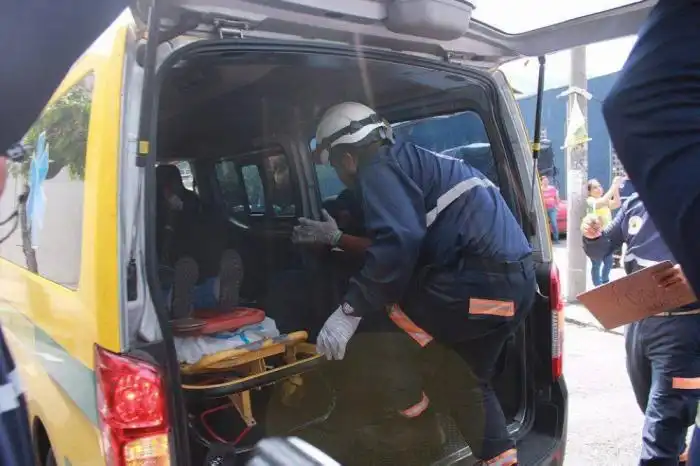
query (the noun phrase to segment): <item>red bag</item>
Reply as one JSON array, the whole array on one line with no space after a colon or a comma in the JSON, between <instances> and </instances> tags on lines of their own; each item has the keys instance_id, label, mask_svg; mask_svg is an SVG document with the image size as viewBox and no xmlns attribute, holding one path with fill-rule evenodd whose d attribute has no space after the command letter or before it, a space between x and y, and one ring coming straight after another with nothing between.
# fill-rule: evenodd
<instances>
[{"instance_id":1,"label":"red bag","mask_svg":"<svg viewBox=\"0 0 700 466\"><path fill-rule=\"evenodd\" d=\"M199 335L206 335L220 332L233 331L245 326L260 323L265 319L265 314L263 310L252 308L238 308L229 312L224 312L213 310L198 310L193 313L194 318L203 320L207 323L204 327L197 329L195 333Z\"/></svg>"}]
</instances>

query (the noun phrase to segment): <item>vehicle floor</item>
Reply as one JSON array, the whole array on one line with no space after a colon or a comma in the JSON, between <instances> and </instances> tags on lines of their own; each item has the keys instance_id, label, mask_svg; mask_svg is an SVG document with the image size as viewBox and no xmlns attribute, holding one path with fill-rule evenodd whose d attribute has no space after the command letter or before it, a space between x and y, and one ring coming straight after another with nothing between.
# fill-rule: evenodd
<instances>
[{"instance_id":1,"label":"vehicle floor","mask_svg":"<svg viewBox=\"0 0 700 466\"><path fill-rule=\"evenodd\" d=\"M345 449L348 445L346 433L338 435L337 429L333 428L333 418L336 402L331 384L322 371L315 371L304 375L303 389L296 396L283 402L281 383L252 393L257 424L240 446L246 447L265 436L293 435L301 437L339 459L343 459L344 466L374 466L396 464L411 466L441 465L455 464L469 466L476 462L455 423L449 415L437 413L436 417L444 438L442 446L414 440L425 437L423 430L419 435L397 440L412 447L397 455L396 451L353 443L348 454L334 451L334 446L342 444ZM210 422L220 436L229 439L236 438L243 427L237 413L232 409L212 414ZM538 464L537 455L541 455L545 446L542 442L529 449L530 437L528 434L528 448L520 452L521 464ZM204 403L194 407L195 411L211 408L211 403ZM507 414L513 408L504 402L504 410ZM199 458L192 464L202 464ZM387 431L395 435L395 428ZM222 404L221 399L212 404Z\"/></svg>"}]
</instances>

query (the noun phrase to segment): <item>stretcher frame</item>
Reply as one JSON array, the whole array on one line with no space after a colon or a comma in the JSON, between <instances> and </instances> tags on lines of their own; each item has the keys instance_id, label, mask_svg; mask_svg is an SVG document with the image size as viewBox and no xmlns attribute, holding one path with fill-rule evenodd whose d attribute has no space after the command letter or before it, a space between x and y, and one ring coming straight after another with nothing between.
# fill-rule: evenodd
<instances>
[{"instance_id":1,"label":"stretcher frame","mask_svg":"<svg viewBox=\"0 0 700 466\"><path fill-rule=\"evenodd\" d=\"M316 352L315 346L307 342L308 334L304 330L263 340L240 347L205 356L199 361L193 364L181 364L181 373L187 378L196 380L182 385L186 398L193 400L227 398L249 428L256 424L252 406L251 392L276 383L283 383L283 402L290 399L303 384L301 374L315 368L324 361L322 356ZM280 355L285 364L275 367L265 360ZM221 378L232 378L222 382ZM205 379L201 381L195 381L200 377Z\"/></svg>"}]
</instances>

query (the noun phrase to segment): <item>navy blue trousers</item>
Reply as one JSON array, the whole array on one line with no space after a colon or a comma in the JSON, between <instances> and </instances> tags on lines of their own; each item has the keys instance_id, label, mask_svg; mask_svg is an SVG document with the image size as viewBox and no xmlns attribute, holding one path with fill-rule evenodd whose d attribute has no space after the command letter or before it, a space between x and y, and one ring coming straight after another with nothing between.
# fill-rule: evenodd
<instances>
[{"instance_id":1,"label":"navy blue trousers","mask_svg":"<svg viewBox=\"0 0 700 466\"><path fill-rule=\"evenodd\" d=\"M416 287L416 293L407 297L403 311L436 339L421 351L422 365L427 389L432 399L449 401L447 407L477 459L488 460L516 446L509 436L503 411L492 385L497 366L507 341L513 336L533 306L536 287L535 271L531 259L521 262L522 270L506 272L489 271L486 266L475 267L473 261L462 260L452 268L427 272L422 284ZM473 299L507 301L514 303L514 315L510 317L475 313Z\"/></svg>"},{"instance_id":2,"label":"navy blue trousers","mask_svg":"<svg viewBox=\"0 0 700 466\"><path fill-rule=\"evenodd\" d=\"M698 389L693 389L700 377L700 314L680 316L647 318L629 325L625 331L628 372L637 402L645 417L639 465L677 466L679 457L684 449L688 427L693 424L696 413Z\"/></svg>"}]
</instances>

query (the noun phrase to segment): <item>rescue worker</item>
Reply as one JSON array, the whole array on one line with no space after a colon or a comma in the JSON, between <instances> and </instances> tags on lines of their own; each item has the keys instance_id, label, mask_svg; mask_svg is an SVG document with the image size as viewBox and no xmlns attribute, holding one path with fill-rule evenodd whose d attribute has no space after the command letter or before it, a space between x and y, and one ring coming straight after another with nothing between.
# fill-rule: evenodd
<instances>
[{"instance_id":1,"label":"rescue worker","mask_svg":"<svg viewBox=\"0 0 700 466\"><path fill-rule=\"evenodd\" d=\"M620 160L674 257L681 264L696 295L700 295L700 243L697 239L700 228L700 185L696 182L700 171L700 85L700 29L696 26L700 12L700 3L693 0L659 0L638 34L636 43L603 105L603 112L612 142ZM691 444L690 464L700 466L700 419L699 415Z\"/></svg>"},{"instance_id":2,"label":"rescue worker","mask_svg":"<svg viewBox=\"0 0 700 466\"><path fill-rule=\"evenodd\" d=\"M420 369L416 364L417 352L432 339L427 333L416 327L396 305L385 312L377 312L363 319L352 342L348 346L345 358L334 373L334 385L338 399L332 422L336 420L343 432L337 445L317 444L328 450L345 465L372 463L359 452L355 439L373 456L381 455L383 459L394 464L421 465L433 462L442 451L444 435L439 426L428 395L423 391ZM363 266L366 251L372 242L366 235L359 199L352 190L346 189L335 199L324 204L334 215L323 209L323 221L300 218L291 240L296 244L329 246L333 243L344 252L335 255L333 262L339 289L346 290L350 280ZM340 237L334 243L333 238L339 233Z\"/></svg>"},{"instance_id":3,"label":"rescue worker","mask_svg":"<svg viewBox=\"0 0 700 466\"><path fill-rule=\"evenodd\" d=\"M639 406L645 416L639 465L676 466L684 456L686 433L695 418L700 367L700 302L644 319L626 326L625 341L628 374ZM625 272L631 273L663 261L676 261L658 232L638 194L633 194L623 205L611 223L603 229L600 220L592 215L586 217L581 226L584 239L584 248L591 259L601 258L626 242L627 246L624 262ZM659 286L670 288L688 286L681 266L676 266L658 274L656 278Z\"/></svg>"},{"instance_id":4,"label":"rescue worker","mask_svg":"<svg viewBox=\"0 0 700 466\"><path fill-rule=\"evenodd\" d=\"M491 385L492 376L505 342L519 326L534 300L536 284L530 246L520 226L497 189L487 178L463 161L431 152L408 142L394 140L389 124L368 107L360 103L346 102L329 108L321 119L316 132L317 147L315 153L322 163L330 162L342 182L359 196L368 235L371 240L362 270L352 278L342 303L327 320L317 338L317 349L329 359L343 359L348 344L363 319L371 319L392 304L399 303L408 317L435 339L420 352L420 359L431 360L425 367L433 370L435 377L442 375L440 386L445 399L458 401L451 413L476 457L488 464L517 464L517 458L514 443L508 434L502 410ZM445 374L445 367L455 367L455 356L459 357L464 369ZM336 233L329 239L333 247L342 235Z\"/></svg>"},{"instance_id":5,"label":"rescue worker","mask_svg":"<svg viewBox=\"0 0 700 466\"><path fill-rule=\"evenodd\" d=\"M682 266L696 295L700 294L700 243L697 239L700 228L700 185L696 182L700 171L700 66L700 30L696 21L700 14L700 2L693 0L660 0L653 9L638 35L637 41L603 105L603 112L610 136L618 156L669 249Z\"/></svg>"}]
</instances>

